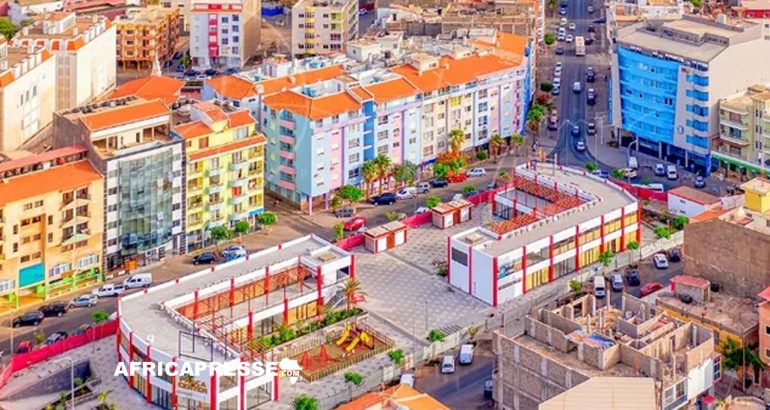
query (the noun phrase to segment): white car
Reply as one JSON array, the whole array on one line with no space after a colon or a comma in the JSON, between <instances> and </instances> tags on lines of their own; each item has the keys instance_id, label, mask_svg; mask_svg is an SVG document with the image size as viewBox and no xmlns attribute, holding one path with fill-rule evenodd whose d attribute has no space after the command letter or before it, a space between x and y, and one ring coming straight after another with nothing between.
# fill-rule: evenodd
<instances>
[{"instance_id":1,"label":"white car","mask_svg":"<svg viewBox=\"0 0 770 410\"><path fill-rule=\"evenodd\" d=\"M663 253L657 253L653 256L653 260L654 266L658 269L667 269L669 266L669 264L667 256Z\"/></svg>"},{"instance_id":2,"label":"white car","mask_svg":"<svg viewBox=\"0 0 770 410\"><path fill-rule=\"evenodd\" d=\"M415 215L416 215L428 212L430 211L430 209L426 207L420 207L415 211Z\"/></svg>"},{"instance_id":3,"label":"white car","mask_svg":"<svg viewBox=\"0 0 770 410\"><path fill-rule=\"evenodd\" d=\"M586 148L584 141L580 140L578 142L577 140L575 147L578 152L583 152L587 149Z\"/></svg>"},{"instance_id":4,"label":"white car","mask_svg":"<svg viewBox=\"0 0 770 410\"><path fill-rule=\"evenodd\" d=\"M557 76L558 77L554 77L553 82L553 87L560 87L561 83L561 78Z\"/></svg>"},{"instance_id":5,"label":"white car","mask_svg":"<svg viewBox=\"0 0 770 410\"><path fill-rule=\"evenodd\" d=\"M363 15L367 14L368 11L366 9L360 8L358 12L359 16L363 16Z\"/></svg>"},{"instance_id":6,"label":"white car","mask_svg":"<svg viewBox=\"0 0 770 410\"><path fill-rule=\"evenodd\" d=\"M568 28L571 31L575 31L576 29L576 24L574 23L569 23Z\"/></svg>"},{"instance_id":7,"label":"white car","mask_svg":"<svg viewBox=\"0 0 770 410\"><path fill-rule=\"evenodd\" d=\"M666 171L667 179L672 180L676 180L678 177L678 173L675 165L668 165Z\"/></svg>"},{"instance_id":8,"label":"white car","mask_svg":"<svg viewBox=\"0 0 770 410\"><path fill-rule=\"evenodd\" d=\"M243 246L239 245L231 245L226 248L221 252L224 257L229 260L240 258L246 258L247 252Z\"/></svg>"},{"instance_id":9,"label":"white car","mask_svg":"<svg viewBox=\"0 0 770 410\"><path fill-rule=\"evenodd\" d=\"M581 82L577 81L573 83L573 92L578 93L580 93L582 90L582 86Z\"/></svg>"},{"instance_id":10,"label":"white car","mask_svg":"<svg viewBox=\"0 0 770 410\"><path fill-rule=\"evenodd\" d=\"M473 168L467 171L466 176L469 177L477 177L486 176L486 171L484 168L476 167L478 168Z\"/></svg>"},{"instance_id":11,"label":"white car","mask_svg":"<svg viewBox=\"0 0 770 410\"><path fill-rule=\"evenodd\" d=\"M565 38L565 41L568 43L572 43L574 39L572 34L567 34Z\"/></svg>"},{"instance_id":12,"label":"white car","mask_svg":"<svg viewBox=\"0 0 770 410\"><path fill-rule=\"evenodd\" d=\"M416 195L416 188L414 187L406 187L399 190L396 194L396 198L399 200L411 199L415 197Z\"/></svg>"},{"instance_id":13,"label":"white car","mask_svg":"<svg viewBox=\"0 0 770 410\"><path fill-rule=\"evenodd\" d=\"M561 61L557 61L555 64L555 68L556 67L560 69L562 68L563 64Z\"/></svg>"},{"instance_id":14,"label":"white car","mask_svg":"<svg viewBox=\"0 0 770 410\"><path fill-rule=\"evenodd\" d=\"M560 26L564 26L567 25L567 18L563 17L560 22Z\"/></svg>"},{"instance_id":15,"label":"white car","mask_svg":"<svg viewBox=\"0 0 770 410\"><path fill-rule=\"evenodd\" d=\"M125 286L118 284L105 284L97 289L92 290L92 294L98 297L103 297L118 296L125 292Z\"/></svg>"},{"instance_id":16,"label":"white car","mask_svg":"<svg viewBox=\"0 0 770 410\"><path fill-rule=\"evenodd\" d=\"M556 76L560 76L562 72L562 67L560 66L556 66L554 69L554 75Z\"/></svg>"}]
</instances>

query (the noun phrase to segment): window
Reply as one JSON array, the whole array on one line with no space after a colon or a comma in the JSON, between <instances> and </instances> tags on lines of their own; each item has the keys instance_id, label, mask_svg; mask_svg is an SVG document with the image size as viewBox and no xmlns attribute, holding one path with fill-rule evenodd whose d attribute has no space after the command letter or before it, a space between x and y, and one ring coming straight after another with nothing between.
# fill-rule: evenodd
<instances>
[{"instance_id":1,"label":"window","mask_svg":"<svg viewBox=\"0 0 770 410\"><path fill-rule=\"evenodd\" d=\"M71 270L71 264L69 263L60 263L49 269L49 277L57 277Z\"/></svg>"},{"instance_id":2,"label":"window","mask_svg":"<svg viewBox=\"0 0 770 410\"><path fill-rule=\"evenodd\" d=\"M79 269L84 269L87 267L98 263L99 259L98 255L89 255L77 261L76 266Z\"/></svg>"},{"instance_id":3,"label":"window","mask_svg":"<svg viewBox=\"0 0 770 410\"><path fill-rule=\"evenodd\" d=\"M386 140L388 137L388 131L386 130L382 130L384 131L379 131L377 135L377 141L380 142Z\"/></svg>"},{"instance_id":4,"label":"window","mask_svg":"<svg viewBox=\"0 0 770 410\"><path fill-rule=\"evenodd\" d=\"M349 140L348 141L348 148L351 149L358 148L360 145L360 139L358 138L353 138Z\"/></svg>"},{"instance_id":5,"label":"window","mask_svg":"<svg viewBox=\"0 0 770 410\"><path fill-rule=\"evenodd\" d=\"M360 158L360 154L358 153L352 153L354 154L350 154L349 157L348 161L350 164L354 164L359 162Z\"/></svg>"},{"instance_id":6,"label":"window","mask_svg":"<svg viewBox=\"0 0 770 410\"><path fill-rule=\"evenodd\" d=\"M356 168L349 170L348 174L348 178L350 179L354 179L360 177L360 167L356 167Z\"/></svg>"},{"instance_id":7,"label":"window","mask_svg":"<svg viewBox=\"0 0 770 410\"><path fill-rule=\"evenodd\" d=\"M208 147L209 143L208 137L204 137L199 139L199 149L203 149Z\"/></svg>"},{"instance_id":8,"label":"window","mask_svg":"<svg viewBox=\"0 0 770 410\"><path fill-rule=\"evenodd\" d=\"M468 265L468 255L465 253L455 248L452 248L451 256L452 260L462 265L467 267Z\"/></svg>"},{"instance_id":9,"label":"window","mask_svg":"<svg viewBox=\"0 0 770 410\"><path fill-rule=\"evenodd\" d=\"M766 325L765 328L765 334L770 336L770 326Z\"/></svg>"}]
</instances>

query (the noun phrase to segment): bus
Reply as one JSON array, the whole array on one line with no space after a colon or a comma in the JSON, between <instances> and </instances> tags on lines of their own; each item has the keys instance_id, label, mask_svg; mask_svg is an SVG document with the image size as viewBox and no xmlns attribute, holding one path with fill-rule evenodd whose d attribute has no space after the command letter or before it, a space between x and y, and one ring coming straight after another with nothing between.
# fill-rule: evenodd
<instances>
[{"instance_id":1,"label":"bus","mask_svg":"<svg viewBox=\"0 0 770 410\"><path fill-rule=\"evenodd\" d=\"M585 44L585 40L583 36L576 36L574 40L575 48L575 55L578 56L584 56L586 52Z\"/></svg>"}]
</instances>

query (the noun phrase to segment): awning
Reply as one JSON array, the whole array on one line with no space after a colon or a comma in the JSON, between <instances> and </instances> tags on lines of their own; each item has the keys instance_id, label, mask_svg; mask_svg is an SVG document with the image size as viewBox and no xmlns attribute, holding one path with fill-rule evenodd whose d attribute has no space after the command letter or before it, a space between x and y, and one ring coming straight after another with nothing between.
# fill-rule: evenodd
<instances>
[{"instance_id":1,"label":"awning","mask_svg":"<svg viewBox=\"0 0 770 410\"><path fill-rule=\"evenodd\" d=\"M61 244L66 245L70 245L79 242L84 241L89 239L90 235L79 233L74 235L64 242Z\"/></svg>"}]
</instances>

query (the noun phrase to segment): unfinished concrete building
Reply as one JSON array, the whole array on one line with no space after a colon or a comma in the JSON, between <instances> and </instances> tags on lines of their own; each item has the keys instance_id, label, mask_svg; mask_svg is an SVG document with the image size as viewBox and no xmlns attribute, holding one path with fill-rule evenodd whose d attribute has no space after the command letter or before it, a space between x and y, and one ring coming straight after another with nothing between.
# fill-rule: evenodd
<instances>
[{"instance_id":1,"label":"unfinished concrete building","mask_svg":"<svg viewBox=\"0 0 770 410\"><path fill-rule=\"evenodd\" d=\"M494 348L498 358L494 381L494 397L500 409L534 410L542 403L594 377L649 377L655 380L655 399L658 407L667 410L678 409L710 392L713 384L721 375L721 356L714 353L713 333L705 328L690 322L685 323L664 314L652 305L630 296L623 296L621 309L610 307L598 308L596 300L591 294L554 310L541 309L524 318L525 332L511 339L499 331L494 334Z\"/></svg>"}]
</instances>

